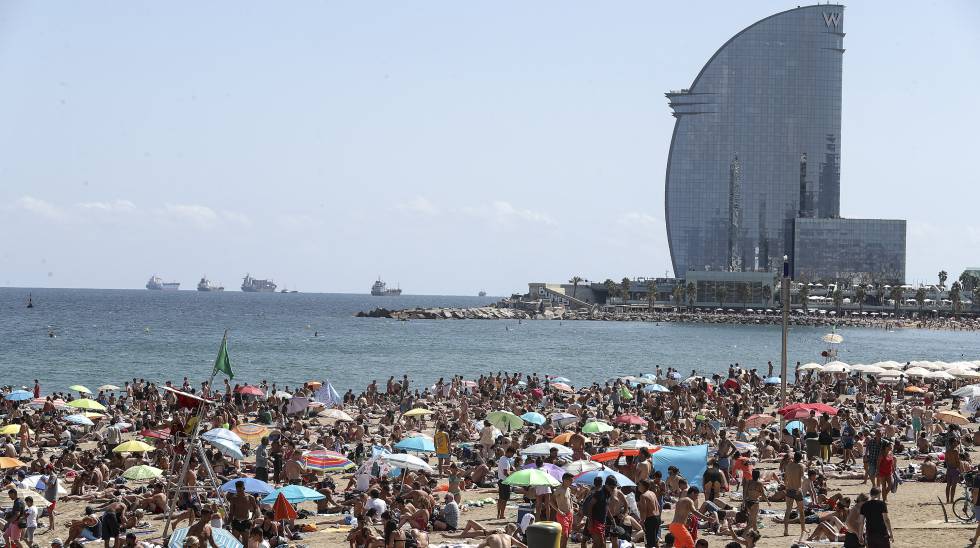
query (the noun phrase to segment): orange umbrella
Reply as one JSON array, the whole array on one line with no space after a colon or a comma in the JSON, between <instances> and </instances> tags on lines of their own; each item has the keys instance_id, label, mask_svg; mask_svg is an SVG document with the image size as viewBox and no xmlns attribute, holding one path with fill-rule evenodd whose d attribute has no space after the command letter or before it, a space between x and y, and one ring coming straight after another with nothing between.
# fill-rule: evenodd
<instances>
[{"instance_id":1,"label":"orange umbrella","mask_svg":"<svg viewBox=\"0 0 980 548\"><path fill-rule=\"evenodd\" d=\"M244 440L252 444L258 443L261 439L263 437L269 433L269 429L262 425L250 423L244 423L235 427L232 431Z\"/></svg>"},{"instance_id":2,"label":"orange umbrella","mask_svg":"<svg viewBox=\"0 0 980 548\"><path fill-rule=\"evenodd\" d=\"M595 455L591 457L591 461L604 462L613 461L625 456L635 456L639 455L639 449L616 449Z\"/></svg>"},{"instance_id":3,"label":"orange umbrella","mask_svg":"<svg viewBox=\"0 0 980 548\"><path fill-rule=\"evenodd\" d=\"M560 434L552 439L552 442L564 445L568 445L569 441L573 434L572 432L566 432L561 434Z\"/></svg>"},{"instance_id":4,"label":"orange umbrella","mask_svg":"<svg viewBox=\"0 0 980 548\"><path fill-rule=\"evenodd\" d=\"M908 393L922 393L926 392L926 390L920 387L912 385L905 388L905 392Z\"/></svg>"},{"instance_id":5,"label":"orange umbrella","mask_svg":"<svg viewBox=\"0 0 980 548\"><path fill-rule=\"evenodd\" d=\"M550 385L553 389L564 392L569 392L569 393L574 391L570 385L563 383L553 383Z\"/></svg>"},{"instance_id":6,"label":"orange umbrella","mask_svg":"<svg viewBox=\"0 0 980 548\"><path fill-rule=\"evenodd\" d=\"M26 464L18 459L14 458L6 457L0 457L0 469L17 468L28 466Z\"/></svg>"},{"instance_id":7,"label":"orange umbrella","mask_svg":"<svg viewBox=\"0 0 980 548\"><path fill-rule=\"evenodd\" d=\"M323 384L319 381L309 381L305 384L310 388L314 390L320 388Z\"/></svg>"},{"instance_id":8,"label":"orange umbrella","mask_svg":"<svg viewBox=\"0 0 980 548\"><path fill-rule=\"evenodd\" d=\"M291 503L290 504L281 491L277 497L275 503L273 504L274 520L292 520L297 519L298 515Z\"/></svg>"}]
</instances>

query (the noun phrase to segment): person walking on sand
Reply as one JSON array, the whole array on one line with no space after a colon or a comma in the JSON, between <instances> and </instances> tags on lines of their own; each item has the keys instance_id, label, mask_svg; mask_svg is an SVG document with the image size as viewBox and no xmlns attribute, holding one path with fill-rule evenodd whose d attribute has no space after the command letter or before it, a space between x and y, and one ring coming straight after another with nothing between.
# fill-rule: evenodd
<instances>
[{"instance_id":1,"label":"person walking on sand","mask_svg":"<svg viewBox=\"0 0 980 548\"><path fill-rule=\"evenodd\" d=\"M860 512L864 518L865 524L864 544L869 548L890 548L891 543L894 539L892 528L888 514L887 505L884 501L880 500L881 492L879 488L872 488L870 492L870 500L862 505Z\"/></svg>"},{"instance_id":2,"label":"person walking on sand","mask_svg":"<svg viewBox=\"0 0 980 548\"><path fill-rule=\"evenodd\" d=\"M695 543L690 531L686 527L688 519L692 514L704 521L709 520L707 516L695 510L693 500L686 495L677 500L672 521L669 525L668 529L674 540L673 546L676 548L695 548Z\"/></svg>"},{"instance_id":3,"label":"person walking on sand","mask_svg":"<svg viewBox=\"0 0 980 548\"><path fill-rule=\"evenodd\" d=\"M799 521L801 528L801 539L807 532L805 525L805 515L803 499L802 482L804 474L804 469L801 463L803 456L801 452L797 451L794 455L793 462L788 463L785 468L784 477L784 481L786 488L786 506L783 523L784 525L784 532L783 536L789 536L789 530L790 516L794 505L797 509Z\"/></svg>"}]
</instances>

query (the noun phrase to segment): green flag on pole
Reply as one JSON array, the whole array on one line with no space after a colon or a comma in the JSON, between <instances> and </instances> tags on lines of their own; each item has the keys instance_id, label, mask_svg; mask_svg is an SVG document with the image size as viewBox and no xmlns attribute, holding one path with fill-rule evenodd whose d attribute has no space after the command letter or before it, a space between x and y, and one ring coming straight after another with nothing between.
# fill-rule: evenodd
<instances>
[{"instance_id":1,"label":"green flag on pole","mask_svg":"<svg viewBox=\"0 0 980 548\"><path fill-rule=\"evenodd\" d=\"M220 371L226 374L230 380L234 378L233 372L227 350L227 331L226 331L222 340L214 366L213 375Z\"/></svg>"}]
</instances>

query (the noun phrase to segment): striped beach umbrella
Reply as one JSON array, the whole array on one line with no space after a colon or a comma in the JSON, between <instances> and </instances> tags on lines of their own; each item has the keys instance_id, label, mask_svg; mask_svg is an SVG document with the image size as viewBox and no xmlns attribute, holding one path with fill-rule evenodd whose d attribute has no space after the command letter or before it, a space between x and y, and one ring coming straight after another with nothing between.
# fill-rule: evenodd
<instances>
[{"instance_id":1,"label":"striped beach umbrella","mask_svg":"<svg viewBox=\"0 0 980 548\"><path fill-rule=\"evenodd\" d=\"M269 433L269 428L262 425L250 423L244 423L235 427L233 430L239 437L251 444L256 444L265 436Z\"/></svg>"},{"instance_id":2,"label":"striped beach umbrella","mask_svg":"<svg viewBox=\"0 0 980 548\"><path fill-rule=\"evenodd\" d=\"M304 464L307 469L326 471L333 472L346 470L351 468L355 465L346 456L332 451L322 450L316 450L305 453L302 458Z\"/></svg>"}]
</instances>

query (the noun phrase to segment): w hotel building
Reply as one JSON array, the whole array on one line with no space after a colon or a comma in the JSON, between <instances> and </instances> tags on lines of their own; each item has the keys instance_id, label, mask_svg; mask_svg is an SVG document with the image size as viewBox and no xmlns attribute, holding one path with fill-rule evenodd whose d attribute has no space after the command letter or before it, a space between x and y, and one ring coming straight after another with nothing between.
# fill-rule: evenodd
<instances>
[{"instance_id":1,"label":"w hotel building","mask_svg":"<svg viewBox=\"0 0 980 548\"><path fill-rule=\"evenodd\" d=\"M793 9L765 18L734 35L707 62L688 88L666 94L676 119L667 163L665 192L667 233L675 276L684 277L687 271L721 271L736 272L780 270L783 254L790 257L794 277L810 279L843 279L905 281L905 220L840 219L840 160L844 7L840 5L817 5Z\"/></svg>"}]
</instances>

